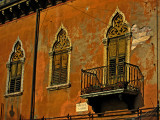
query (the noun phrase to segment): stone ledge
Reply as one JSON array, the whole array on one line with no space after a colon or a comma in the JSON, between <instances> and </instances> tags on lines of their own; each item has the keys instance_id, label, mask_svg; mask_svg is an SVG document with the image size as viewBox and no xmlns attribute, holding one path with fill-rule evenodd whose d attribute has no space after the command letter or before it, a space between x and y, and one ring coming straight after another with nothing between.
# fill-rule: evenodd
<instances>
[{"instance_id":1,"label":"stone ledge","mask_svg":"<svg viewBox=\"0 0 160 120\"><path fill-rule=\"evenodd\" d=\"M80 95L80 97L84 98L85 99L86 99L93 97L104 96L108 95L117 94L123 93L124 94L137 95L138 94L138 90L133 90L121 88L122 89L111 90L107 91L97 92L85 94Z\"/></svg>"},{"instance_id":2,"label":"stone ledge","mask_svg":"<svg viewBox=\"0 0 160 120\"><path fill-rule=\"evenodd\" d=\"M93 93L85 94L79 96L83 98L85 99L89 99L87 98L92 97L102 96L114 94L123 93L124 91L124 89L117 89L115 90L105 91Z\"/></svg>"},{"instance_id":3,"label":"stone ledge","mask_svg":"<svg viewBox=\"0 0 160 120\"><path fill-rule=\"evenodd\" d=\"M21 96L23 94L22 90L21 92L17 92L6 94L3 96L7 98L10 97Z\"/></svg>"},{"instance_id":4,"label":"stone ledge","mask_svg":"<svg viewBox=\"0 0 160 120\"><path fill-rule=\"evenodd\" d=\"M47 90L51 90L50 91L63 89L71 87L71 83L67 83L65 84L55 85L46 87Z\"/></svg>"}]
</instances>

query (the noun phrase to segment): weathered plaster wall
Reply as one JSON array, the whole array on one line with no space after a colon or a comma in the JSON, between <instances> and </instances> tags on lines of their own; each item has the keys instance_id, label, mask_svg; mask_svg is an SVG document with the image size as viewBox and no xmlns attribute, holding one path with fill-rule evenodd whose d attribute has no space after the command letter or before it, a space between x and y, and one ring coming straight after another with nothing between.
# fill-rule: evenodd
<instances>
[{"instance_id":1,"label":"weathered plaster wall","mask_svg":"<svg viewBox=\"0 0 160 120\"><path fill-rule=\"evenodd\" d=\"M0 103L3 103L4 105L3 119L12 119L10 120L16 119L14 120L18 119L22 113L23 110L23 114L24 112L26 116L29 116L30 104L31 85L32 75L32 69L33 53L33 49L34 41L33 43L34 38L35 20L35 16L33 15L29 15L31 16L28 16L19 20L8 23L0 27L1 34L0 55L2 59L1 60L1 64L0 68L1 78L0 77L1 84L0 91L1 89L0 96ZM9 98L4 97L6 90L7 72L6 63L8 62L9 56L12 50L12 48L18 37L19 35L21 42L22 40L23 47L25 51L26 59L24 66L24 82L23 89L24 91L22 96L12 97L7 97Z\"/></svg>"},{"instance_id":2,"label":"weathered plaster wall","mask_svg":"<svg viewBox=\"0 0 160 120\"><path fill-rule=\"evenodd\" d=\"M157 65L157 34L156 13L156 1L145 1L141 2L134 4L135 8L132 12L134 13L132 14L131 15L131 24L133 25L137 25L138 33L136 37L137 37L136 40L140 40L142 43L139 44L132 50L131 55L131 63L133 63L139 66L144 76L144 81L145 85L144 90L145 95L144 96L144 102L146 107L151 106L156 106L157 92L157 71L156 73ZM135 35L133 31L133 36Z\"/></svg>"},{"instance_id":3,"label":"weathered plaster wall","mask_svg":"<svg viewBox=\"0 0 160 120\"><path fill-rule=\"evenodd\" d=\"M108 1L100 0L75 0L75 1L55 6L42 11L40 19L40 30L38 48L36 88L36 103L35 116L39 118L44 116L49 117L71 114L81 114L76 112L76 103L83 102L86 100L80 98L80 70L94 67L103 66L104 46L102 42L107 27L110 19L117 7L123 12L130 26L137 25L137 29L141 30L140 28L149 28L152 32L149 38L145 39L142 43L137 45L131 52L131 63L139 66L145 78L144 80L145 86L144 107L149 107L156 106L156 54L156 20L155 1L153 0L146 1L142 0L106 0ZM1 77L0 92L0 103L4 103L4 118L9 119L17 119L20 115L21 114L23 118L29 118L30 112L31 89L32 77L33 55L34 48L35 18L35 13L20 19L0 26L0 73ZM71 55L71 69L70 78L71 86L70 88L52 91L49 91L45 88L48 86L49 74L49 51L55 41L55 36L61 24L66 28L71 41L72 48ZM14 43L19 35L25 51L26 57L24 69L24 91L22 96L5 98L6 83L7 75L6 62L7 62ZM14 111L14 116L11 117L10 111ZM89 107L89 111L92 112L91 107ZM141 33L137 33L138 36ZM13 110L11 109L13 104Z\"/></svg>"}]
</instances>

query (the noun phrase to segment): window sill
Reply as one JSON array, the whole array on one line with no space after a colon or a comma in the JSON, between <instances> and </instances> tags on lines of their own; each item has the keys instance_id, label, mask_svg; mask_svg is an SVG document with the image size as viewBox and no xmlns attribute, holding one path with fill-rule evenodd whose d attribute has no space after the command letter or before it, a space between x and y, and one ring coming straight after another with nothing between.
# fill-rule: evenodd
<instances>
[{"instance_id":1,"label":"window sill","mask_svg":"<svg viewBox=\"0 0 160 120\"><path fill-rule=\"evenodd\" d=\"M65 83L67 84L62 84L58 85L48 86L46 89L51 91L56 90L64 89L67 88L71 87L71 83Z\"/></svg>"},{"instance_id":2,"label":"window sill","mask_svg":"<svg viewBox=\"0 0 160 120\"><path fill-rule=\"evenodd\" d=\"M13 93L6 94L3 96L7 98L10 97L21 96L23 93L24 92L17 92Z\"/></svg>"}]
</instances>

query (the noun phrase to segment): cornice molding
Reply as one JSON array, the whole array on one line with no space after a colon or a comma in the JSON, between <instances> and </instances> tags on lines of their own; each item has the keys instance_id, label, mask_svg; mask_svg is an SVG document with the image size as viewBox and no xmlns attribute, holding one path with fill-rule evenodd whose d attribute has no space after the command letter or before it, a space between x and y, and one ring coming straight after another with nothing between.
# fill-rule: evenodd
<instances>
[{"instance_id":1,"label":"cornice molding","mask_svg":"<svg viewBox=\"0 0 160 120\"><path fill-rule=\"evenodd\" d=\"M63 2L65 2L68 0L22 0L18 1L20 0L16 0L13 2L11 2L0 6L0 24L5 24L5 23L22 17L32 13L36 12L36 9L38 9L42 10L52 6L54 6Z\"/></svg>"}]
</instances>

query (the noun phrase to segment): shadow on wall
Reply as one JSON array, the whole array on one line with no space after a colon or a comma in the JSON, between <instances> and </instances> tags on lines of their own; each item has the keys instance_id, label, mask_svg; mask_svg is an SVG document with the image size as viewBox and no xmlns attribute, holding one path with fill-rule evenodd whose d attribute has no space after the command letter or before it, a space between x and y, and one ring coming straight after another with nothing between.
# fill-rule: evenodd
<instances>
[{"instance_id":1,"label":"shadow on wall","mask_svg":"<svg viewBox=\"0 0 160 120\"><path fill-rule=\"evenodd\" d=\"M4 119L3 115L4 117L4 105L5 104L1 103L1 109L0 120L3 120Z\"/></svg>"},{"instance_id":2,"label":"shadow on wall","mask_svg":"<svg viewBox=\"0 0 160 120\"><path fill-rule=\"evenodd\" d=\"M116 94L105 96L106 97L101 96L90 99L92 100L88 99L88 104L91 105L92 105L92 109L96 112L94 113L100 113L108 111L122 110L126 109L131 110L140 108L144 106L144 100L142 95L140 92L136 95L120 94Z\"/></svg>"},{"instance_id":3,"label":"shadow on wall","mask_svg":"<svg viewBox=\"0 0 160 120\"><path fill-rule=\"evenodd\" d=\"M134 106L136 109L139 108L143 107L144 105L144 98L143 98L141 93L139 93L136 97L135 99Z\"/></svg>"}]
</instances>

